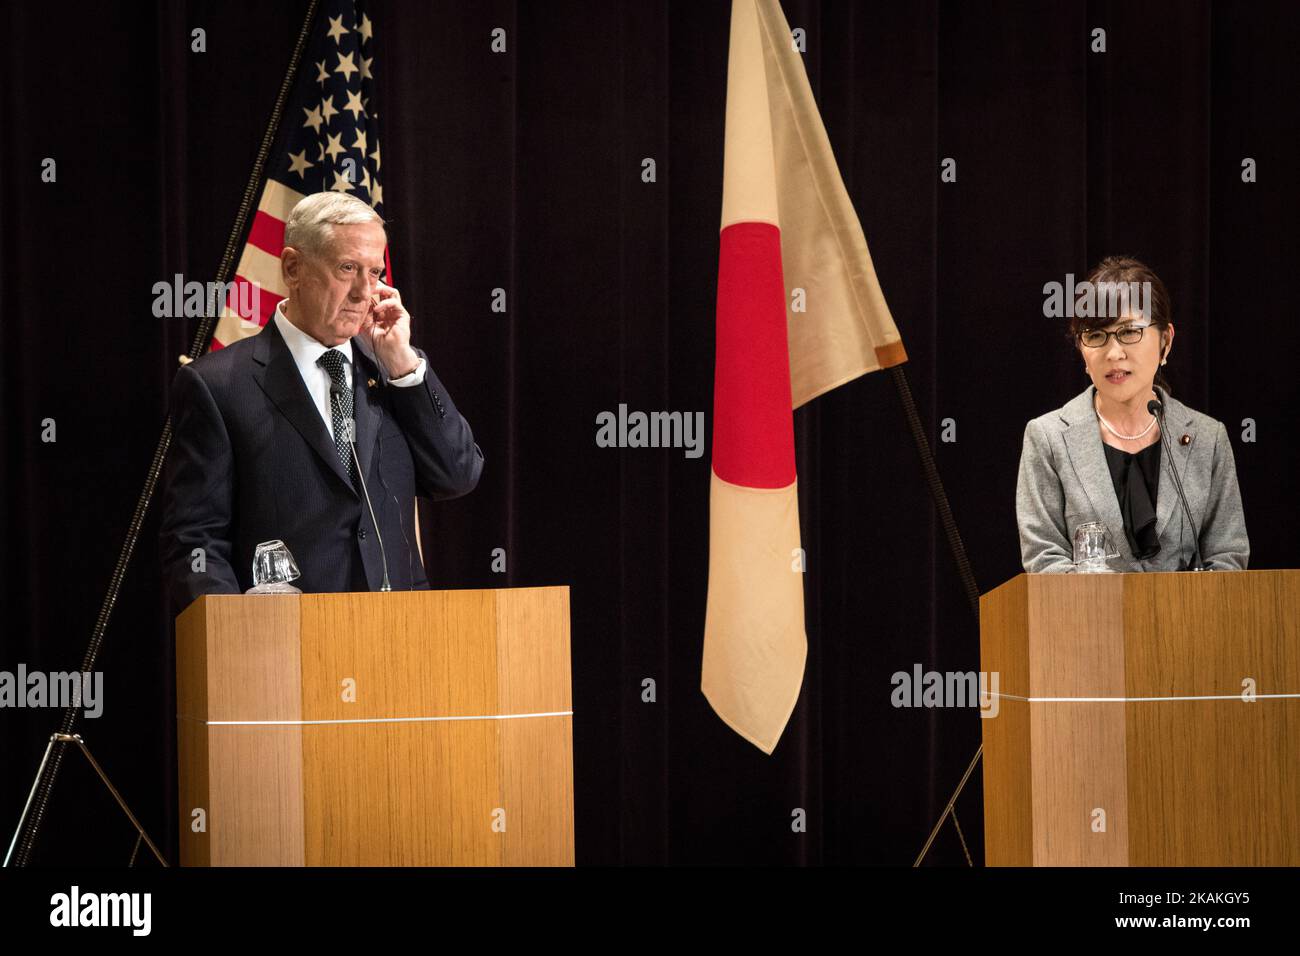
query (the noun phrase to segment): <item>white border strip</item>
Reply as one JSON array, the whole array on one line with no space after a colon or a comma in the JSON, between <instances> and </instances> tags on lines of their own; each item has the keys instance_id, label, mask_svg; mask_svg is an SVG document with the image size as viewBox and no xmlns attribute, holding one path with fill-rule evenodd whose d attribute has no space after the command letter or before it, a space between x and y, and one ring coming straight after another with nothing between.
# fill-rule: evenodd
<instances>
[{"instance_id":1,"label":"white border strip","mask_svg":"<svg viewBox=\"0 0 1300 956\"><path fill-rule=\"evenodd\" d=\"M989 692L980 696L994 696L999 698L1033 703L1048 702L1137 702L1170 701L1222 700L1232 700L1247 701L1241 694L1223 695L1157 697L1027 697L1016 695ZM1300 698L1300 693L1284 693L1280 694L1254 694L1251 699L1291 699Z\"/></svg>"},{"instance_id":2,"label":"white border strip","mask_svg":"<svg viewBox=\"0 0 1300 956\"><path fill-rule=\"evenodd\" d=\"M210 726L291 726L337 724L357 724L423 722L467 720L497 720L562 716L572 716L574 711L569 711L514 714L449 716L340 719L306 720L220 721L203 721L199 719L178 715L182 719L196 720Z\"/></svg>"}]
</instances>

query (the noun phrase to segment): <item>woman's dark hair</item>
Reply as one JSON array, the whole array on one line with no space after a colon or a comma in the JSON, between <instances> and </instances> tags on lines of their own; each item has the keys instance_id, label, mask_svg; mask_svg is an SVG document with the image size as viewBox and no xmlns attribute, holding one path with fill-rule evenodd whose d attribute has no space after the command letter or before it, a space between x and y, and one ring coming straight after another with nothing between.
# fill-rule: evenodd
<instances>
[{"instance_id":1,"label":"woman's dark hair","mask_svg":"<svg viewBox=\"0 0 1300 956\"><path fill-rule=\"evenodd\" d=\"M1172 314L1169 293L1163 282L1150 268L1137 259L1121 256L1110 256L1102 260L1088 273L1082 294L1091 286L1094 290L1104 283L1112 284L1116 288L1128 289L1131 283L1150 283L1150 322L1162 337L1171 322ZM1079 309L1075 308L1069 324L1068 336L1074 346L1079 346L1078 335L1085 330L1105 328L1120 317L1102 309L1093 309L1094 315L1078 316ZM1169 394L1173 393L1162 370L1158 366L1153 383Z\"/></svg>"}]
</instances>

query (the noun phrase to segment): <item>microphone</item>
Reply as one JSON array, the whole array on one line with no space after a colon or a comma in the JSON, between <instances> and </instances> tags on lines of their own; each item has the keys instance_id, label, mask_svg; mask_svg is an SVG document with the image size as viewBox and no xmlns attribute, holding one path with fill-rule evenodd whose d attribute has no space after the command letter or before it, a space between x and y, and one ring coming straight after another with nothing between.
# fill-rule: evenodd
<instances>
[{"instance_id":1,"label":"microphone","mask_svg":"<svg viewBox=\"0 0 1300 956\"><path fill-rule=\"evenodd\" d=\"M405 543L408 557L408 590L414 590L413 558L414 550L404 528L404 522L402 516L402 508L396 496L387 486L382 473L382 466L383 454L382 439L383 431L382 427L384 411L382 403L375 405L380 415L380 425L377 436L378 450L377 454L379 459L376 468L382 487L394 502L401 532Z\"/></svg>"},{"instance_id":2,"label":"microphone","mask_svg":"<svg viewBox=\"0 0 1300 956\"><path fill-rule=\"evenodd\" d=\"M349 423L348 432L348 439L358 476L381 550L381 558L383 570L383 578L380 590L386 592L392 591L388 570L384 545L377 520L369 497L354 441L355 419L351 419ZM331 378L330 383L331 397L340 401L340 412L343 393L342 387Z\"/></svg>"},{"instance_id":3,"label":"microphone","mask_svg":"<svg viewBox=\"0 0 1300 956\"><path fill-rule=\"evenodd\" d=\"M1178 494L1189 523L1193 531L1194 556L1192 565L1185 570L1204 571L1199 543L1199 533L1191 513L1172 454L1171 446L1166 432L1163 402L1158 399L1151 399L1147 405L1148 412L1158 417L1161 440L1163 444L1164 456L1173 475L1175 488Z\"/></svg>"}]
</instances>

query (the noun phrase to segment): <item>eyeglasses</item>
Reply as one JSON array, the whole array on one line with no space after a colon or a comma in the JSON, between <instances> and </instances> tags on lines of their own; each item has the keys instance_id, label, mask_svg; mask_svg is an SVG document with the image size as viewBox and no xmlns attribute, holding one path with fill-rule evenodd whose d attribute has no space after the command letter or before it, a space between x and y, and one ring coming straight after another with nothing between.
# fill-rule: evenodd
<instances>
[{"instance_id":1,"label":"eyeglasses","mask_svg":"<svg viewBox=\"0 0 1300 956\"><path fill-rule=\"evenodd\" d=\"M1086 330L1077 335L1082 344L1090 348L1100 348L1106 345L1110 337L1114 335L1119 344L1132 345L1142 340L1144 330L1151 325L1129 326L1109 332L1100 329Z\"/></svg>"}]
</instances>

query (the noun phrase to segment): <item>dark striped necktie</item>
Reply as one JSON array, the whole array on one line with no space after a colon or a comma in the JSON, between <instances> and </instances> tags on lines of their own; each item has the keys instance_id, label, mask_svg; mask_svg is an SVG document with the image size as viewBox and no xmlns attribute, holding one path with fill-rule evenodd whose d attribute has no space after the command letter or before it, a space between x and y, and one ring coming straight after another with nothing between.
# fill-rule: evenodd
<instances>
[{"instance_id":1,"label":"dark striped necktie","mask_svg":"<svg viewBox=\"0 0 1300 956\"><path fill-rule=\"evenodd\" d=\"M354 398L352 389L348 386L344 370L345 357L336 349L328 349L318 359L316 363L327 371L335 387L330 397L330 404L334 443L340 459L351 481L355 484L356 471L350 443L354 439ZM338 391L337 397L333 392Z\"/></svg>"}]
</instances>

